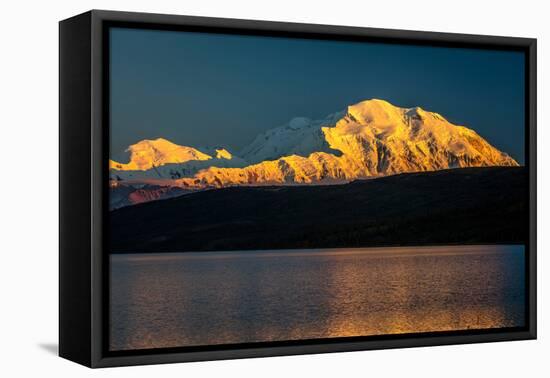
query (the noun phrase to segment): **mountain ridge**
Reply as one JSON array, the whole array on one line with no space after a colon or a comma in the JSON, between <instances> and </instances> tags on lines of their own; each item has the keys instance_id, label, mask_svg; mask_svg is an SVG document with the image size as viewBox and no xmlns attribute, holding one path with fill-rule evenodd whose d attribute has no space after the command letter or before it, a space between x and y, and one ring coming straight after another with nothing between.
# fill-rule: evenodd
<instances>
[{"instance_id":1,"label":"mountain ridge","mask_svg":"<svg viewBox=\"0 0 550 378\"><path fill-rule=\"evenodd\" d=\"M425 110L421 107L401 108L381 99L370 99L349 106L344 111L333 113L321 120L313 120L303 117L295 117L286 124L260 134L236 156L222 147L209 150L178 145L163 139L141 141L129 147L130 159L128 163L111 162L111 179L119 181L141 181L146 184L161 178L166 186L175 186L190 190L198 190L238 185L328 184L349 182L356 179L386 176L407 172L420 172L454 168L519 165L513 158L493 146L473 130L466 127L450 123L441 114Z\"/></svg>"},{"instance_id":2,"label":"mountain ridge","mask_svg":"<svg viewBox=\"0 0 550 378\"><path fill-rule=\"evenodd\" d=\"M286 134L307 129L307 133L299 134L309 140L313 136L322 137L327 146L318 151L315 147L309 150L302 144L281 144L290 148L280 152L281 156L273 160L266 160L238 169L213 167L200 171L192 178L182 178L176 182L185 187L219 187L231 185L253 185L326 182L343 182L359 178L376 177L405 172L430 171L443 169L482 166L518 166L517 162L506 154L496 149L474 131L465 127L452 124L439 114L426 111L419 107L411 108L399 108L383 100L365 100L349 107L345 113L335 113L327 118L336 123L314 122L304 119L300 128L288 128L279 139L286 139ZM263 147L255 147L256 155L264 156ZM296 145L300 145L301 155L290 153L296 149ZM311 146L323 145L320 141L313 140ZM268 138L265 144L268 149L272 144ZM246 159L255 161L247 154ZM329 151L340 151L337 155ZM314 132L319 129L322 134Z\"/></svg>"}]
</instances>

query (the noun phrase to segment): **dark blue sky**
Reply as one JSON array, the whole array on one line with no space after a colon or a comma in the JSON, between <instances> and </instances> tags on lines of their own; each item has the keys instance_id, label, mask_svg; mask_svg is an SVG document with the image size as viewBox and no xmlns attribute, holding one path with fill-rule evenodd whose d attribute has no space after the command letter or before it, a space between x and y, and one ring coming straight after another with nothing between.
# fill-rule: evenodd
<instances>
[{"instance_id":1,"label":"dark blue sky","mask_svg":"<svg viewBox=\"0 0 550 378\"><path fill-rule=\"evenodd\" d=\"M452 122L474 129L496 147L508 153L520 163L524 164L524 57L522 53L512 52L331 41L293 39L115 28L111 30L111 147L113 156L139 140L163 137L179 144L193 146L223 146L236 153L262 131L278 126L297 116L320 118L337 111L344 110L346 106L370 98L380 98L402 107L420 106L426 110L438 112Z\"/></svg>"}]
</instances>

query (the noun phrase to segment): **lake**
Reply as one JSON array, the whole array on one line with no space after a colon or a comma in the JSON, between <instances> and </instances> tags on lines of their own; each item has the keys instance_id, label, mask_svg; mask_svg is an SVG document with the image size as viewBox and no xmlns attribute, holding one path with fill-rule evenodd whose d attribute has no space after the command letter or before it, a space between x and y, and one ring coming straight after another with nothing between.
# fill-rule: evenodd
<instances>
[{"instance_id":1,"label":"lake","mask_svg":"<svg viewBox=\"0 0 550 378\"><path fill-rule=\"evenodd\" d=\"M419 332L515 327L525 325L525 247L517 245L507 246L458 246L256 251L143 254L111 254L110 350L120 350L339 337L396 334Z\"/></svg>"}]
</instances>

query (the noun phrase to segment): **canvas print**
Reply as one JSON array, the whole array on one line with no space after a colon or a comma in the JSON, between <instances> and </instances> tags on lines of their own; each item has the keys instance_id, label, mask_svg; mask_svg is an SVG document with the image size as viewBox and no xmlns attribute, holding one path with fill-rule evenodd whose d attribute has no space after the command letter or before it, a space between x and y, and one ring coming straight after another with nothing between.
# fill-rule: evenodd
<instances>
[{"instance_id":1,"label":"canvas print","mask_svg":"<svg viewBox=\"0 0 550 378\"><path fill-rule=\"evenodd\" d=\"M110 351L130 351L168 348L455 332L485 332L526 327L526 247L528 236L528 181L525 145L525 58L522 52L499 50L157 30L112 27L109 32L109 328L108 343Z\"/></svg>"}]
</instances>

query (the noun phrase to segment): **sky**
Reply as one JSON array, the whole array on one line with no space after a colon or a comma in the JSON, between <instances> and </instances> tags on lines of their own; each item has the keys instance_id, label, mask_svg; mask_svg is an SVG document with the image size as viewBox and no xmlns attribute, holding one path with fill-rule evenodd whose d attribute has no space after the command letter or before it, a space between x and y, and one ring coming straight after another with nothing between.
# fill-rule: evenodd
<instances>
[{"instance_id":1,"label":"sky","mask_svg":"<svg viewBox=\"0 0 550 378\"><path fill-rule=\"evenodd\" d=\"M349 105L371 98L379 98L401 107L418 107L439 113L453 123L472 128L494 146L510 155L520 163L524 164L524 54L519 52L320 40L112 28L110 34L110 113L111 157L118 157L130 145L144 139L165 138L177 144L195 147L223 146L236 155L261 132L284 124L294 117L324 118L328 114L343 110Z\"/></svg>"}]
</instances>

